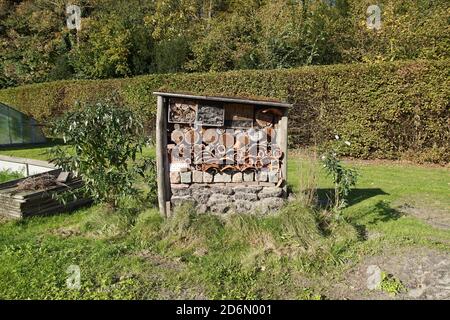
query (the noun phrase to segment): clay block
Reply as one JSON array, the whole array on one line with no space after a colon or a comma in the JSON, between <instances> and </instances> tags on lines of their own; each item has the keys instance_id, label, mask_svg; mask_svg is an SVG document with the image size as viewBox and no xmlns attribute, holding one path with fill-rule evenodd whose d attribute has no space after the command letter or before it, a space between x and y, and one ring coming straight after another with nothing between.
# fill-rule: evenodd
<instances>
[{"instance_id":1,"label":"clay block","mask_svg":"<svg viewBox=\"0 0 450 320\"><path fill-rule=\"evenodd\" d=\"M253 171L249 171L251 172L245 172L243 175L243 181L246 182L253 182L255 179L255 175Z\"/></svg>"},{"instance_id":2,"label":"clay block","mask_svg":"<svg viewBox=\"0 0 450 320\"><path fill-rule=\"evenodd\" d=\"M193 177L192 179L194 183L203 183L203 172L201 171L193 171Z\"/></svg>"},{"instance_id":3,"label":"clay block","mask_svg":"<svg viewBox=\"0 0 450 320\"><path fill-rule=\"evenodd\" d=\"M210 173L206 172L203 172L203 182L206 183L212 183L214 179L214 175Z\"/></svg>"},{"instance_id":4,"label":"clay block","mask_svg":"<svg viewBox=\"0 0 450 320\"><path fill-rule=\"evenodd\" d=\"M214 182L217 183L227 183L231 182L231 178L232 178L231 174L227 173L218 173L214 175Z\"/></svg>"},{"instance_id":5,"label":"clay block","mask_svg":"<svg viewBox=\"0 0 450 320\"><path fill-rule=\"evenodd\" d=\"M243 181L243 174L241 172L237 172L232 175L232 182L239 183Z\"/></svg>"},{"instance_id":6,"label":"clay block","mask_svg":"<svg viewBox=\"0 0 450 320\"><path fill-rule=\"evenodd\" d=\"M190 184L192 181L192 172L188 171L190 172L182 172L181 175L181 183L186 184Z\"/></svg>"},{"instance_id":7,"label":"clay block","mask_svg":"<svg viewBox=\"0 0 450 320\"><path fill-rule=\"evenodd\" d=\"M273 183L277 183L279 179L279 173L276 171L269 171L268 176L268 178L269 182Z\"/></svg>"},{"instance_id":8,"label":"clay block","mask_svg":"<svg viewBox=\"0 0 450 320\"><path fill-rule=\"evenodd\" d=\"M260 182L267 182L268 180L268 173L263 171L264 172L259 172L257 175L257 180Z\"/></svg>"},{"instance_id":9,"label":"clay block","mask_svg":"<svg viewBox=\"0 0 450 320\"><path fill-rule=\"evenodd\" d=\"M170 172L170 180L171 184L180 184L181 182L181 177L179 172Z\"/></svg>"}]
</instances>

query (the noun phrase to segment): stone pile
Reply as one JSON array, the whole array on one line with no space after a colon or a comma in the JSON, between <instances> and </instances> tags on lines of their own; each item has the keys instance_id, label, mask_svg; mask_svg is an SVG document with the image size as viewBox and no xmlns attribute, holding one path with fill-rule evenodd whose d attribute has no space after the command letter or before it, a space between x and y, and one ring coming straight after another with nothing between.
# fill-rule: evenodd
<instances>
[{"instance_id":1,"label":"stone pile","mask_svg":"<svg viewBox=\"0 0 450 320\"><path fill-rule=\"evenodd\" d=\"M218 214L235 213L256 213L267 214L278 210L283 206L286 193L284 188L273 186L246 185L242 184L232 185L222 185L194 184L190 185L184 184L172 184L172 195L171 200L173 207L184 203L189 202L196 206L199 213L203 213L210 212Z\"/></svg>"}]
</instances>

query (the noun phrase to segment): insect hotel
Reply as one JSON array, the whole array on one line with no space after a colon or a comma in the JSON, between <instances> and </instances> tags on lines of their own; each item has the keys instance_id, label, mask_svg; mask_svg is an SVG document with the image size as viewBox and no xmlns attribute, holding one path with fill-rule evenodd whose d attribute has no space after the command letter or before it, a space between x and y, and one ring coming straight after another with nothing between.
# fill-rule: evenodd
<instances>
[{"instance_id":1,"label":"insect hotel","mask_svg":"<svg viewBox=\"0 0 450 320\"><path fill-rule=\"evenodd\" d=\"M287 195L287 115L290 104L277 102L218 97L200 96L172 93L155 92L158 101L156 133L158 178L158 200L161 213L165 216L169 215L173 207L185 202L189 202L196 206L199 213L209 212L218 214L229 213L269 213L278 209L282 206Z\"/></svg>"}]
</instances>

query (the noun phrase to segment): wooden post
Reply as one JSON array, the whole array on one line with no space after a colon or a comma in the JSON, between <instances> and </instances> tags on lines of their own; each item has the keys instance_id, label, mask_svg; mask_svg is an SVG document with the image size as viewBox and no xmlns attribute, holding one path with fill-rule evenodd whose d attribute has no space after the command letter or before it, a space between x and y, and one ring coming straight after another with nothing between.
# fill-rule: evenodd
<instances>
[{"instance_id":1,"label":"wooden post","mask_svg":"<svg viewBox=\"0 0 450 320\"><path fill-rule=\"evenodd\" d=\"M165 100L162 96L157 96L157 107L156 130L156 149L157 171L158 200L160 213L163 217L167 217L168 213L167 210L166 201L170 200L170 195L168 192L168 182L169 170L167 152L167 107Z\"/></svg>"},{"instance_id":2,"label":"wooden post","mask_svg":"<svg viewBox=\"0 0 450 320\"><path fill-rule=\"evenodd\" d=\"M287 180L287 172L288 150L288 132L287 134L288 126L288 118L287 114L288 112L286 109L285 113L280 121L280 134L281 132L280 146L284 154L284 156L281 167L282 177L286 182Z\"/></svg>"}]
</instances>

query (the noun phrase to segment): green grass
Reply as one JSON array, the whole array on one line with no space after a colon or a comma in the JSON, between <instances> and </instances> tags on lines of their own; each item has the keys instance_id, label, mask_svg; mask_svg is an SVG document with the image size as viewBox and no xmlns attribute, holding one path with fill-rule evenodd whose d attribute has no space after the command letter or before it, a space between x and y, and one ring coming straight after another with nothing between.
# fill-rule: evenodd
<instances>
[{"instance_id":1,"label":"green grass","mask_svg":"<svg viewBox=\"0 0 450 320\"><path fill-rule=\"evenodd\" d=\"M100 205L79 210L74 213L50 217L38 217L20 221L1 222L0 230L0 299L29 298L58 299L155 299L182 298L245 299L325 299L330 286L345 275L346 271L367 256L397 248L427 247L450 252L450 231L433 227L418 219L400 214L398 207L404 203L413 203L417 206L442 210L449 214L450 201L448 195L450 176L447 168L414 166L410 164L349 162L360 170L361 177L356 189L351 193L350 206L342 212L345 219L337 221L325 210L313 210L303 205L305 199L290 204L279 214L267 217L235 216L224 219L210 215L198 215L188 206L180 208L172 219L163 221L155 209L143 209L138 213L112 214ZM289 179L293 191L300 195L299 189L317 186L320 198L324 199L331 186L319 165L293 153L289 162ZM81 290L71 290L66 287L67 269L71 265L79 265L81 272ZM24 154L31 155L26 150L14 150ZM371 233L379 236L370 238Z\"/></svg>"},{"instance_id":2,"label":"green grass","mask_svg":"<svg viewBox=\"0 0 450 320\"><path fill-rule=\"evenodd\" d=\"M23 176L23 174L19 172L15 172L7 170L3 170L1 171L0 172L0 183L1 183L12 180L22 178Z\"/></svg>"},{"instance_id":3,"label":"green grass","mask_svg":"<svg viewBox=\"0 0 450 320\"><path fill-rule=\"evenodd\" d=\"M0 155L10 156L13 157L26 158L46 161L50 160L49 150L59 142L51 140L48 144L40 144L33 146L28 146L0 147ZM143 149L143 152L142 156L146 156L154 154L154 147L148 147Z\"/></svg>"}]
</instances>

